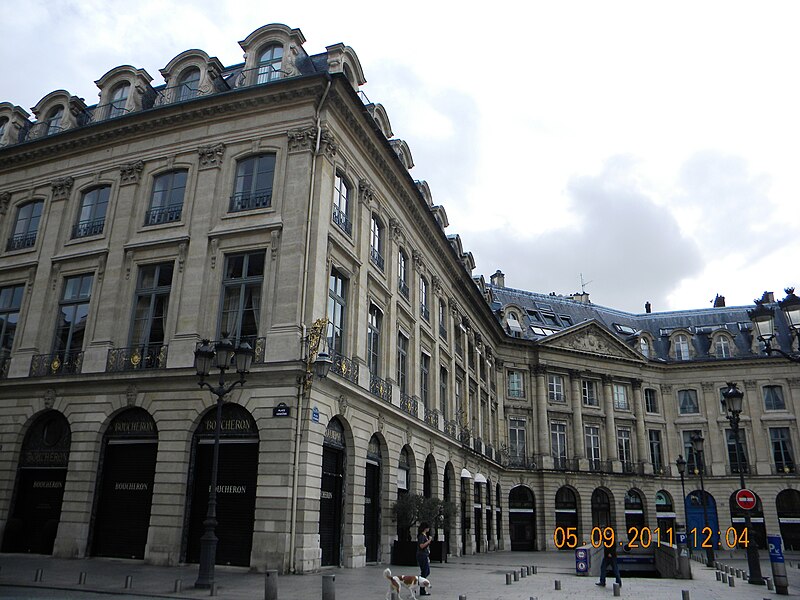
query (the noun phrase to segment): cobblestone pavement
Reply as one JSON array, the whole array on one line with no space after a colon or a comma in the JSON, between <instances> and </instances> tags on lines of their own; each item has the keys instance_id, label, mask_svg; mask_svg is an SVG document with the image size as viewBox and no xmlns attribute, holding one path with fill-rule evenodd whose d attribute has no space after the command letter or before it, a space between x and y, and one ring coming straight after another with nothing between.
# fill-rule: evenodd
<instances>
[{"instance_id":1,"label":"cobblestone pavement","mask_svg":"<svg viewBox=\"0 0 800 600\"><path fill-rule=\"evenodd\" d=\"M103 598L96 593L120 596L183 599L204 598L210 595L208 590L197 590L192 587L197 575L197 566L162 567L146 565L139 561L94 558L90 559L61 559L45 556L2 554L0 558L0 598ZM575 576L573 553L539 552L497 552L450 559L447 564L432 564L433 599L458 600L462 594L469 600L526 600L535 599L581 600L613 598L611 577L606 588L597 587L593 578ZM774 591L736 579L734 588L716 581L715 571L692 561L692 581L649 578L624 578L620 597L681 600L683 590L688 590L692 600L723 600L779 598ZM384 599L388 588L382 573L386 565L371 565L360 569L326 569L320 573L278 577L278 600L318 600L322 598L322 575L334 575L337 599ZM216 567L217 597L221 600L259 600L264 598L264 575L239 568ZM800 598L800 554L788 553L787 561L791 597ZM509 585L505 584L505 572L535 564L539 572ZM724 552L717 559L738 568L746 568L744 554ZM765 554L761 554L763 575L771 576L771 568ZM390 567L395 574L415 573L412 567ZM175 594L175 582L179 578L185 590ZM33 582L37 569L42 569L42 582ZM86 572L85 584L78 585L80 572ZM125 589L126 576L131 576L132 588ZM561 591L555 590L555 580L560 581ZM52 590L63 590L61 597Z\"/></svg>"}]
</instances>

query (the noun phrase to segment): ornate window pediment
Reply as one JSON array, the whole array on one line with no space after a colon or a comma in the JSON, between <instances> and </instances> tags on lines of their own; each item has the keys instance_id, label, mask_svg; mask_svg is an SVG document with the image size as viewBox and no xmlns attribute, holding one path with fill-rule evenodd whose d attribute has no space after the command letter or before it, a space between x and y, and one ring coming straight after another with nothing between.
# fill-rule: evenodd
<instances>
[{"instance_id":1,"label":"ornate window pediment","mask_svg":"<svg viewBox=\"0 0 800 600\"><path fill-rule=\"evenodd\" d=\"M155 105L163 105L191 100L197 97L228 89L228 85L221 76L223 65L216 57L210 57L203 50L193 49L182 52L171 60L160 72L165 81L166 85L156 91Z\"/></svg>"},{"instance_id":2,"label":"ornate window pediment","mask_svg":"<svg viewBox=\"0 0 800 600\"><path fill-rule=\"evenodd\" d=\"M37 121L29 129L26 136L26 140L37 139L65 131L82 125L87 118L86 105L82 99L71 95L66 90L57 90L45 96L31 109Z\"/></svg>"},{"instance_id":3,"label":"ornate window pediment","mask_svg":"<svg viewBox=\"0 0 800 600\"><path fill-rule=\"evenodd\" d=\"M137 69L129 65L123 65L110 70L94 83L100 88L98 104L92 110L91 121L96 122L121 116L128 113L152 107L156 97L156 93L151 86L152 77L143 69Z\"/></svg>"},{"instance_id":4,"label":"ornate window pediment","mask_svg":"<svg viewBox=\"0 0 800 600\"><path fill-rule=\"evenodd\" d=\"M295 76L301 73L297 63L305 61L309 58L302 46L306 41L301 31L282 24L268 24L254 31L239 43L244 52L245 64L235 83L236 87L264 84L287 77Z\"/></svg>"}]
</instances>

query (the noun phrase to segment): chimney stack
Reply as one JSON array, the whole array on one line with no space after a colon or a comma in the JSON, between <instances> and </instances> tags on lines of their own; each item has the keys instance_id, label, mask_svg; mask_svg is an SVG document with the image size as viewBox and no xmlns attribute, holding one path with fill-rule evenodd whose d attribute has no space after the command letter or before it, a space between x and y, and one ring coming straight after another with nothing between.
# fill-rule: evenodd
<instances>
[{"instance_id":1,"label":"chimney stack","mask_svg":"<svg viewBox=\"0 0 800 600\"><path fill-rule=\"evenodd\" d=\"M569 297L573 300L583 304L591 304L589 297L589 293L585 292L576 292Z\"/></svg>"},{"instance_id":2,"label":"chimney stack","mask_svg":"<svg viewBox=\"0 0 800 600\"><path fill-rule=\"evenodd\" d=\"M767 304L771 304L775 302L774 297L774 293L765 291L763 294L761 299L762 303Z\"/></svg>"},{"instance_id":3,"label":"chimney stack","mask_svg":"<svg viewBox=\"0 0 800 600\"><path fill-rule=\"evenodd\" d=\"M644 305L645 311L648 315L649 314L652 312L651 309L651 304L648 300Z\"/></svg>"},{"instance_id":4,"label":"chimney stack","mask_svg":"<svg viewBox=\"0 0 800 600\"><path fill-rule=\"evenodd\" d=\"M714 308L718 308L725 307L726 305L725 301L725 297L718 294L717 294L713 302L713 306Z\"/></svg>"},{"instance_id":5,"label":"chimney stack","mask_svg":"<svg viewBox=\"0 0 800 600\"><path fill-rule=\"evenodd\" d=\"M491 285L496 287L503 288L505 287L504 274L498 269L490 278Z\"/></svg>"}]
</instances>

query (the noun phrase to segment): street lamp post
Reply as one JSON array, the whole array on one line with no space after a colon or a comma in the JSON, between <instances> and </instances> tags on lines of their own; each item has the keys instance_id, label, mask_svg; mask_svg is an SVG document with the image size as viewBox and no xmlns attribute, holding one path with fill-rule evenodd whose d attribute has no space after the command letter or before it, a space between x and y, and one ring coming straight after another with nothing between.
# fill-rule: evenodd
<instances>
[{"instance_id":1,"label":"street lamp post","mask_svg":"<svg viewBox=\"0 0 800 600\"><path fill-rule=\"evenodd\" d=\"M726 417L730 423L735 442L737 463L740 477L740 488L745 489L744 469L740 455L740 441L739 437L740 427L740 416L743 406L743 393L737 388L737 384L729 382L728 387L722 394L725 403ZM748 583L756 585L765 585L761 570L758 550L753 540L751 515L749 510L745 510L745 527L747 534L746 556L747 556L749 576Z\"/></svg>"},{"instance_id":2,"label":"street lamp post","mask_svg":"<svg viewBox=\"0 0 800 600\"><path fill-rule=\"evenodd\" d=\"M685 481L684 477L686 468L686 461L681 454L676 461L676 467L679 473L681 482L682 496L682 502L684 510L684 531L688 530L688 517L686 507Z\"/></svg>"},{"instance_id":3,"label":"street lamp post","mask_svg":"<svg viewBox=\"0 0 800 600\"><path fill-rule=\"evenodd\" d=\"M206 518L204 522L205 531L200 541L201 546L199 572L195 588L210 589L214 582L214 572L217 544L218 540L215 533L217 522L216 518L218 461L223 399L236 385L243 385L253 359L254 351L246 341L235 347L227 333L223 333L223 339L212 346L210 340L203 340L200 347L195 352L195 367L201 388L208 388L216 397L216 415L211 480ZM233 364L240 378L225 386L225 373ZM216 386L205 381L213 366L219 369L219 380Z\"/></svg>"},{"instance_id":4,"label":"street lamp post","mask_svg":"<svg viewBox=\"0 0 800 600\"><path fill-rule=\"evenodd\" d=\"M800 352L786 352L779 347L773 347L772 343L776 336L775 329L775 312L774 307L765 306L766 297L759 300L755 300L756 308L747 311L749 317L753 323L757 337L764 345L765 352L770 355L777 354L791 361L800 363ZM800 298L794 292L795 288L790 287L785 289L787 296L782 300L778 302L779 307L783 313L790 329L790 341L792 335L800 340Z\"/></svg>"},{"instance_id":5,"label":"street lamp post","mask_svg":"<svg viewBox=\"0 0 800 600\"><path fill-rule=\"evenodd\" d=\"M692 444L695 454L699 460L699 465L696 465L696 472L699 471L701 488L704 529L710 529L708 518L706 493L704 487L704 470L705 466L704 455L704 439L700 433L692 436ZM706 548L707 566L713 566L715 559L713 544L712 542L712 546ZM711 531L712 540L714 540L713 531ZM705 531L703 531L702 536L705 536Z\"/></svg>"}]
</instances>

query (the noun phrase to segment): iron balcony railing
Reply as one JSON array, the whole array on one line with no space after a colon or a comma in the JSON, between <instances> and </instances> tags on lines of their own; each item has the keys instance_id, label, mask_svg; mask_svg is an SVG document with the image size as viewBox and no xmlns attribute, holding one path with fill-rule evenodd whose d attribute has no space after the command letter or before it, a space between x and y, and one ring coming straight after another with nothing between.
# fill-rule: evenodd
<instances>
[{"instance_id":1,"label":"iron balcony railing","mask_svg":"<svg viewBox=\"0 0 800 600\"><path fill-rule=\"evenodd\" d=\"M405 412L415 417L418 417L418 404L417 399L401 391L400 400L400 408Z\"/></svg>"},{"instance_id":2,"label":"iron balcony railing","mask_svg":"<svg viewBox=\"0 0 800 600\"><path fill-rule=\"evenodd\" d=\"M644 475L644 465L642 462L630 461L622 461L622 473L629 475Z\"/></svg>"},{"instance_id":3,"label":"iron balcony railing","mask_svg":"<svg viewBox=\"0 0 800 600\"><path fill-rule=\"evenodd\" d=\"M288 76L288 72L277 68L273 65L264 65L258 67L242 70L238 76L234 85L235 88L265 84L284 78Z\"/></svg>"},{"instance_id":4,"label":"iron balcony railing","mask_svg":"<svg viewBox=\"0 0 800 600\"><path fill-rule=\"evenodd\" d=\"M370 259L382 272L384 269L384 259L378 250L374 248L370 248Z\"/></svg>"},{"instance_id":5,"label":"iron balcony railing","mask_svg":"<svg viewBox=\"0 0 800 600\"><path fill-rule=\"evenodd\" d=\"M106 368L106 372L115 372L148 369L166 369L168 345L150 345L148 346L139 346L123 348L112 348L108 350Z\"/></svg>"},{"instance_id":6,"label":"iron balcony railing","mask_svg":"<svg viewBox=\"0 0 800 600\"><path fill-rule=\"evenodd\" d=\"M522 399L525 397L523 391L518 389L508 389L507 392L507 398L516 399Z\"/></svg>"},{"instance_id":7,"label":"iron balcony railing","mask_svg":"<svg viewBox=\"0 0 800 600\"><path fill-rule=\"evenodd\" d=\"M505 467L513 469L537 470L539 467L539 463L538 456L534 455L532 456L528 456L517 454L511 454L507 456L504 456L502 462Z\"/></svg>"},{"instance_id":8,"label":"iron balcony railing","mask_svg":"<svg viewBox=\"0 0 800 600\"><path fill-rule=\"evenodd\" d=\"M126 115L131 111L124 107L124 101L118 101L96 106L92 111L88 119L88 123L94 123Z\"/></svg>"},{"instance_id":9,"label":"iron balcony railing","mask_svg":"<svg viewBox=\"0 0 800 600\"><path fill-rule=\"evenodd\" d=\"M428 407L424 407L424 422L431 426L438 429L439 419L439 415L438 410L434 409L429 409Z\"/></svg>"},{"instance_id":10,"label":"iron balcony railing","mask_svg":"<svg viewBox=\"0 0 800 600\"><path fill-rule=\"evenodd\" d=\"M737 475L740 473L748 474L752 472L750 465L746 463L742 462L737 464L730 464L726 466L726 471L728 475Z\"/></svg>"},{"instance_id":11,"label":"iron balcony railing","mask_svg":"<svg viewBox=\"0 0 800 600\"><path fill-rule=\"evenodd\" d=\"M272 189L264 189L251 192L241 192L233 194L230 198L229 212L239 212L262 208L267 208L271 206L271 201Z\"/></svg>"},{"instance_id":12,"label":"iron balcony railing","mask_svg":"<svg viewBox=\"0 0 800 600\"><path fill-rule=\"evenodd\" d=\"M458 422L455 420L444 420L444 428L445 434L454 439L458 439Z\"/></svg>"},{"instance_id":13,"label":"iron balcony railing","mask_svg":"<svg viewBox=\"0 0 800 600\"><path fill-rule=\"evenodd\" d=\"M352 224L346 213L338 208L339 207L334 206L332 216L333 222L337 224L348 236L352 236Z\"/></svg>"},{"instance_id":14,"label":"iron balcony railing","mask_svg":"<svg viewBox=\"0 0 800 600\"><path fill-rule=\"evenodd\" d=\"M553 469L561 471L579 471L579 464L577 459L564 457L553 457L554 466Z\"/></svg>"},{"instance_id":15,"label":"iron balcony railing","mask_svg":"<svg viewBox=\"0 0 800 600\"><path fill-rule=\"evenodd\" d=\"M654 476L659 477L671 477L672 474L670 465L654 465L653 469L654 473Z\"/></svg>"},{"instance_id":16,"label":"iron balcony railing","mask_svg":"<svg viewBox=\"0 0 800 600\"><path fill-rule=\"evenodd\" d=\"M62 127L43 121L32 125L20 133L20 142L30 141L56 134L64 130Z\"/></svg>"},{"instance_id":17,"label":"iron balcony railing","mask_svg":"<svg viewBox=\"0 0 800 600\"><path fill-rule=\"evenodd\" d=\"M182 205L175 206L152 208L146 213L145 222L145 226L149 226L156 225L178 221L181 219L182 211Z\"/></svg>"},{"instance_id":18,"label":"iron balcony railing","mask_svg":"<svg viewBox=\"0 0 800 600\"><path fill-rule=\"evenodd\" d=\"M613 472L612 461L599 459L589 458L588 461L588 470L591 472L596 472L609 473Z\"/></svg>"},{"instance_id":19,"label":"iron balcony railing","mask_svg":"<svg viewBox=\"0 0 800 600\"><path fill-rule=\"evenodd\" d=\"M57 353L33 355L30 368L30 376L33 377L59 375L72 375L80 373L84 354L83 351L72 351L66 352L62 351Z\"/></svg>"},{"instance_id":20,"label":"iron balcony railing","mask_svg":"<svg viewBox=\"0 0 800 600\"><path fill-rule=\"evenodd\" d=\"M370 373L370 392L374 395L389 403L392 403L392 384L374 374Z\"/></svg>"},{"instance_id":21,"label":"iron balcony railing","mask_svg":"<svg viewBox=\"0 0 800 600\"><path fill-rule=\"evenodd\" d=\"M359 366L351 359L340 354L332 354L332 363L330 371L354 383L358 383Z\"/></svg>"},{"instance_id":22,"label":"iron balcony railing","mask_svg":"<svg viewBox=\"0 0 800 600\"><path fill-rule=\"evenodd\" d=\"M487 444L484 449L484 453L486 456L492 460L495 460L495 450L493 446L489 444Z\"/></svg>"},{"instance_id":23,"label":"iron balcony railing","mask_svg":"<svg viewBox=\"0 0 800 600\"><path fill-rule=\"evenodd\" d=\"M239 338L230 338L235 347L241 343L248 343L254 352L252 364L263 364L265 361L265 337L246 336L242 336ZM197 342L196 345L195 350L199 349L203 342ZM214 346L219 340L212 340L210 345ZM231 358L231 364L235 366L235 356Z\"/></svg>"},{"instance_id":24,"label":"iron balcony railing","mask_svg":"<svg viewBox=\"0 0 800 600\"><path fill-rule=\"evenodd\" d=\"M461 441L462 445L472 449L472 440L471 431L465 427L461 427L459 434L459 440Z\"/></svg>"},{"instance_id":25,"label":"iron balcony railing","mask_svg":"<svg viewBox=\"0 0 800 600\"><path fill-rule=\"evenodd\" d=\"M796 465L792 463L786 462L781 463L772 464L772 473L776 475L791 475L796 473Z\"/></svg>"},{"instance_id":26,"label":"iron balcony railing","mask_svg":"<svg viewBox=\"0 0 800 600\"><path fill-rule=\"evenodd\" d=\"M37 237L37 231L32 233L28 233L15 235L9 238L7 245L7 251L19 250L22 249L34 247Z\"/></svg>"},{"instance_id":27,"label":"iron balcony railing","mask_svg":"<svg viewBox=\"0 0 800 600\"><path fill-rule=\"evenodd\" d=\"M483 440L479 437L474 437L472 441L472 449L479 453L483 453Z\"/></svg>"},{"instance_id":28,"label":"iron balcony railing","mask_svg":"<svg viewBox=\"0 0 800 600\"><path fill-rule=\"evenodd\" d=\"M398 281L398 287L399 291L404 298L408 299L409 297L409 288L406 282L401 278L399 278Z\"/></svg>"},{"instance_id":29,"label":"iron balcony railing","mask_svg":"<svg viewBox=\"0 0 800 600\"><path fill-rule=\"evenodd\" d=\"M210 93L211 89L202 88L198 85L198 81L179 84L174 86L169 86L157 91L157 95L155 101L155 106L161 106L171 104L177 102L187 101L206 94Z\"/></svg>"},{"instance_id":30,"label":"iron balcony railing","mask_svg":"<svg viewBox=\"0 0 800 600\"><path fill-rule=\"evenodd\" d=\"M73 239L98 235L102 234L104 227L104 217L102 218L94 219L92 220L80 221L73 227L72 236Z\"/></svg>"}]
</instances>

